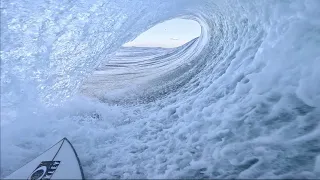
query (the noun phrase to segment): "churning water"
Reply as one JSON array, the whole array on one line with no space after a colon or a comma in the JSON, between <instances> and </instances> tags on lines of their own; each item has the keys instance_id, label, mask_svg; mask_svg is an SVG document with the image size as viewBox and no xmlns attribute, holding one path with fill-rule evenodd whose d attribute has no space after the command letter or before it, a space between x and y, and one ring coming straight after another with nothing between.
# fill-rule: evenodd
<instances>
[{"instance_id":1,"label":"churning water","mask_svg":"<svg viewBox=\"0 0 320 180\"><path fill-rule=\"evenodd\" d=\"M36 2L29 0L1 0L1 178L6 176L35 157L63 137L69 138L78 152L87 178L320 178L320 0L271 1L231 0L185 0L121 1L115 0L69 1L40 0ZM202 35L183 46L174 49L144 48L121 48L122 44L133 39L141 33L156 24L172 18L185 18L198 21L202 28Z\"/></svg>"}]
</instances>

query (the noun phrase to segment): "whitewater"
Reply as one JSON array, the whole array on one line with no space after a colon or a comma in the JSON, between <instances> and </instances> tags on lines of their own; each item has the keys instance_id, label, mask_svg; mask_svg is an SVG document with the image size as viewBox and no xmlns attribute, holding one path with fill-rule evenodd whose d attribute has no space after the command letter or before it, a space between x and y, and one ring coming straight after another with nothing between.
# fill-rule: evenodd
<instances>
[{"instance_id":1,"label":"whitewater","mask_svg":"<svg viewBox=\"0 0 320 180\"><path fill-rule=\"evenodd\" d=\"M125 178L176 178L320 178L320 0L273 1L231 0L136 0L132 1L102 0L79 1L65 0L58 1L50 0L1 0L1 178L5 177L37 156L63 137L67 137L73 144L78 153L87 179ZM152 48L130 48L121 46L157 24L175 18L183 18L197 21L201 26L201 36L182 46L172 49Z\"/></svg>"}]
</instances>

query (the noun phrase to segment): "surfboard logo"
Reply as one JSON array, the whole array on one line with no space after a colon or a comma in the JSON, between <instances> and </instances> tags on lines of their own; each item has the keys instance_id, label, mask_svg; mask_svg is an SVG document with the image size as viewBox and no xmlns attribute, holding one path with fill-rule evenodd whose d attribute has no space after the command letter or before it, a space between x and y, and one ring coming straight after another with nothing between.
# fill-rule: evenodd
<instances>
[{"instance_id":1,"label":"surfboard logo","mask_svg":"<svg viewBox=\"0 0 320 180\"><path fill-rule=\"evenodd\" d=\"M42 161L38 166L31 174L28 179L29 180L50 180L52 176L58 167L60 163L60 161Z\"/></svg>"}]
</instances>

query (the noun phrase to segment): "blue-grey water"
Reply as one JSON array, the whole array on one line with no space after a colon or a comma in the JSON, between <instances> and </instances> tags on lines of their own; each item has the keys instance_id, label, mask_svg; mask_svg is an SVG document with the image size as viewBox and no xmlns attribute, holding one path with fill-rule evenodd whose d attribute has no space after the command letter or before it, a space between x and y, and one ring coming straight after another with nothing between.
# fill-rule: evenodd
<instances>
[{"instance_id":1,"label":"blue-grey water","mask_svg":"<svg viewBox=\"0 0 320 180\"><path fill-rule=\"evenodd\" d=\"M320 178L320 1L315 0L271 1L180 0L128 1L106 0L79 1L23 0L1 1L1 178L6 176L41 153L63 137L70 139L79 154L86 178L278 178ZM150 48L125 48L120 46L161 21L179 17L196 20L202 27L201 36L180 47L172 49Z\"/></svg>"}]
</instances>

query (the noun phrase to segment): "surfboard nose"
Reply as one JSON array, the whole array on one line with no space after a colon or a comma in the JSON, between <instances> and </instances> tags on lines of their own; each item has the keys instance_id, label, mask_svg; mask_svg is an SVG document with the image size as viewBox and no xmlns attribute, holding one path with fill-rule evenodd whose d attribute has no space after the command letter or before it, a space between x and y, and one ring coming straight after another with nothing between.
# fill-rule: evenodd
<instances>
[{"instance_id":1,"label":"surfboard nose","mask_svg":"<svg viewBox=\"0 0 320 180\"><path fill-rule=\"evenodd\" d=\"M65 137L62 139L47 150L8 176L4 179L84 179L84 175L80 161L76 151L69 140Z\"/></svg>"}]
</instances>

